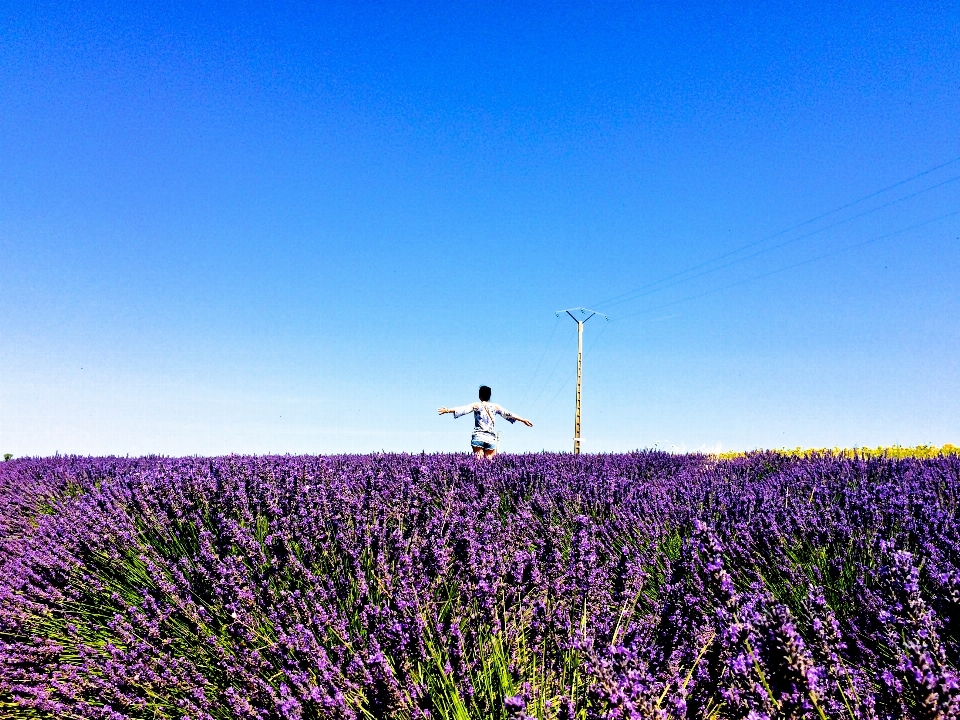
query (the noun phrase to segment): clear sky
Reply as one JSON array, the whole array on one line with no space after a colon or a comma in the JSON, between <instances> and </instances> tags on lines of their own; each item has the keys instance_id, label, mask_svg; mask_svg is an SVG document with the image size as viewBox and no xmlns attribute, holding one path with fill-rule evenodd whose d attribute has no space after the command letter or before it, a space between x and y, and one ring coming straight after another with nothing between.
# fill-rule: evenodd
<instances>
[{"instance_id":1,"label":"clear sky","mask_svg":"<svg viewBox=\"0 0 960 720\"><path fill-rule=\"evenodd\" d=\"M960 442L960 214L960 115L960 4L945 3L318 3L98 3L0 3L0 453L33 454L433 451L466 450L471 422L436 416L436 407L472 402L481 383L493 386L493 400L535 422L501 429L503 451L567 450L572 446L576 325L554 311L581 304L610 314L586 323L582 445L587 452L653 447L681 450Z\"/></svg>"}]
</instances>

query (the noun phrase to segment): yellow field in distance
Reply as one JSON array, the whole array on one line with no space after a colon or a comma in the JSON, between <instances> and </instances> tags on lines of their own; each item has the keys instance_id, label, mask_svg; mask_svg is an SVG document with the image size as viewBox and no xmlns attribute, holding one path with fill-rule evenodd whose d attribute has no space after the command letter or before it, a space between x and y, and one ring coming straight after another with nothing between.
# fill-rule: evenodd
<instances>
[{"instance_id":1,"label":"yellow field in distance","mask_svg":"<svg viewBox=\"0 0 960 720\"><path fill-rule=\"evenodd\" d=\"M960 455L960 446L945 444L941 446L929 445L920 445L912 447L892 446L841 448L783 448L771 450L773 452L794 457L806 457L825 454L846 457L872 457L905 458L931 458L943 455ZM733 459L764 451L754 450L752 451L729 451L718 453L713 456L719 459Z\"/></svg>"}]
</instances>

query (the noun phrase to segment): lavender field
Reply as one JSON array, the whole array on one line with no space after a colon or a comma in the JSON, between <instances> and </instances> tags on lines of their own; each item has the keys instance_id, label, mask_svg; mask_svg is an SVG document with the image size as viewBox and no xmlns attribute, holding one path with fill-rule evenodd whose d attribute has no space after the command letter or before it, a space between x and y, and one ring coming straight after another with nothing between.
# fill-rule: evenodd
<instances>
[{"instance_id":1,"label":"lavender field","mask_svg":"<svg viewBox=\"0 0 960 720\"><path fill-rule=\"evenodd\" d=\"M960 458L901 459L760 453L732 460L652 452L621 455L503 455L490 464L460 455L97 459L64 457L0 463L0 716L15 718L559 718L950 718L960 713L957 667L960 660Z\"/></svg>"}]
</instances>

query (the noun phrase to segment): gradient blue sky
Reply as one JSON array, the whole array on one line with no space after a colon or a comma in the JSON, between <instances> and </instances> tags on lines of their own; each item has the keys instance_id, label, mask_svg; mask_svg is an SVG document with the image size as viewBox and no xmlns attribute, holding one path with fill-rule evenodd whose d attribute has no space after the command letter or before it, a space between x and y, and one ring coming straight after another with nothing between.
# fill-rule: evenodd
<instances>
[{"instance_id":1,"label":"gradient blue sky","mask_svg":"<svg viewBox=\"0 0 960 720\"><path fill-rule=\"evenodd\" d=\"M586 324L583 433L586 452L656 447L681 450L960 442L960 214L960 161L917 175L960 157L960 6L956 3L761 3L641 5L635 3L189 4L0 3L0 452L96 454L464 450L470 422L435 416L436 407L471 402L481 382L494 387L494 400L534 420L534 428L504 427L504 451L571 448L576 325L553 312L575 305L598 306L614 319ZM758 241L757 245L615 303L605 301ZM908 182L772 239L772 235L908 178Z\"/></svg>"}]
</instances>

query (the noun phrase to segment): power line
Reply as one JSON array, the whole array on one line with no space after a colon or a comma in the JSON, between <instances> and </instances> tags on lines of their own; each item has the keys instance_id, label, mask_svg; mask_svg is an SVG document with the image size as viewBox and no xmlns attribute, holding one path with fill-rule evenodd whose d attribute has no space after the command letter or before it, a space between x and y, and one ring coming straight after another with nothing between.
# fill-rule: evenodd
<instances>
[{"instance_id":1,"label":"power line","mask_svg":"<svg viewBox=\"0 0 960 720\"><path fill-rule=\"evenodd\" d=\"M750 248L830 216L924 176L960 161L960 156L956 158L927 169L919 173L861 197L817 216L758 240L744 245L705 261L642 286L594 304L596 306L608 306L615 301L645 289L655 286L736 254Z\"/></svg>"},{"instance_id":2,"label":"power line","mask_svg":"<svg viewBox=\"0 0 960 720\"><path fill-rule=\"evenodd\" d=\"M544 412L550 407L566 386L570 379L574 376L575 372L571 372L566 377L566 378L550 401L542 408L542 412ZM605 323L593 342L584 354L584 358L588 357L609 325Z\"/></svg>"},{"instance_id":3,"label":"power line","mask_svg":"<svg viewBox=\"0 0 960 720\"><path fill-rule=\"evenodd\" d=\"M751 281L760 279L848 251L901 234L908 231L960 214L960 209L953 212L877 237L839 249L784 267L701 293L618 317L616 320L621 320L668 307L695 299L741 285Z\"/></svg>"},{"instance_id":4,"label":"power line","mask_svg":"<svg viewBox=\"0 0 960 720\"><path fill-rule=\"evenodd\" d=\"M700 293L615 318L618 321L634 317L638 315L662 309L703 297L777 274L833 256L863 247L948 218L960 215L960 209L895 231L838 249L783 267ZM566 377L563 382L547 404L540 411L545 412L560 395L575 373L571 372ZM589 356L607 328L607 323L604 326L584 355ZM549 382L563 358L562 353L559 359L546 383L538 395L538 399Z\"/></svg>"},{"instance_id":5,"label":"power line","mask_svg":"<svg viewBox=\"0 0 960 720\"><path fill-rule=\"evenodd\" d=\"M810 232L702 272L666 285L662 284L705 267L830 216L924 176L960 161L957 157L786 229L747 244L654 282L608 299L596 304L605 306L618 305L672 287L783 247L905 201L958 180L960 176L956 176ZM959 214L958 210L889 233L841 248L783 267L700 293L621 316L617 319L622 320L696 299L862 247ZM579 374L583 358L591 353L605 330L606 323L586 353L582 353L582 322L578 321L578 335L579 339L577 412L574 453L579 452L579 413L580 409ZM536 378L557 327L555 323L534 373L523 395L524 401ZM563 352L529 408L534 408L555 374L564 356ZM571 372L541 411L545 412L555 402L572 377ZM649 289L647 293L636 294Z\"/></svg>"},{"instance_id":6,"label":"power line","mask_svg":"<svg viewBox=\"0 0 960 720\"><path fill-rule=\"evenodd\" d=\"M518 404L522 410L524 407L524 402L534 381L535 380L546 354L558 326L560 318L557 316L555 323L545 346L539 360L534 373L525 389L520 402Z\"/></svg>"},{"instance_id":7,"label":"power line","mask_svg":"<svg viewBox=\"0 0 960 720\"><path fill-rule=\"evenodd\" d=\"M561 347L561 352L552 370L544 384L541 388L529 409L532 411L546 388L550 383L564 357L564 350L569 345L565 345ZM570 342L569 344L572 344L573 337Z\"/></svg>"},{"instance_id":8,"label":"power line","mask_svg":"<svg viewBox=\"0 0 960 720\"><path fill-rule=\"evenodd\" d=\"M634 295L615 302L610 302L607 306L613 306L632 301L637 299L689 281L720 270L813 236L886 208L947 184L960 180L960 176L956 176L932 186L897 199L880 206L791 239L770 247L762 249L748 255L677 281L639 293L642 287L624 295ZM659 281L644 287L651 287L665 281Z\"/></svg>"}]
</instances>

